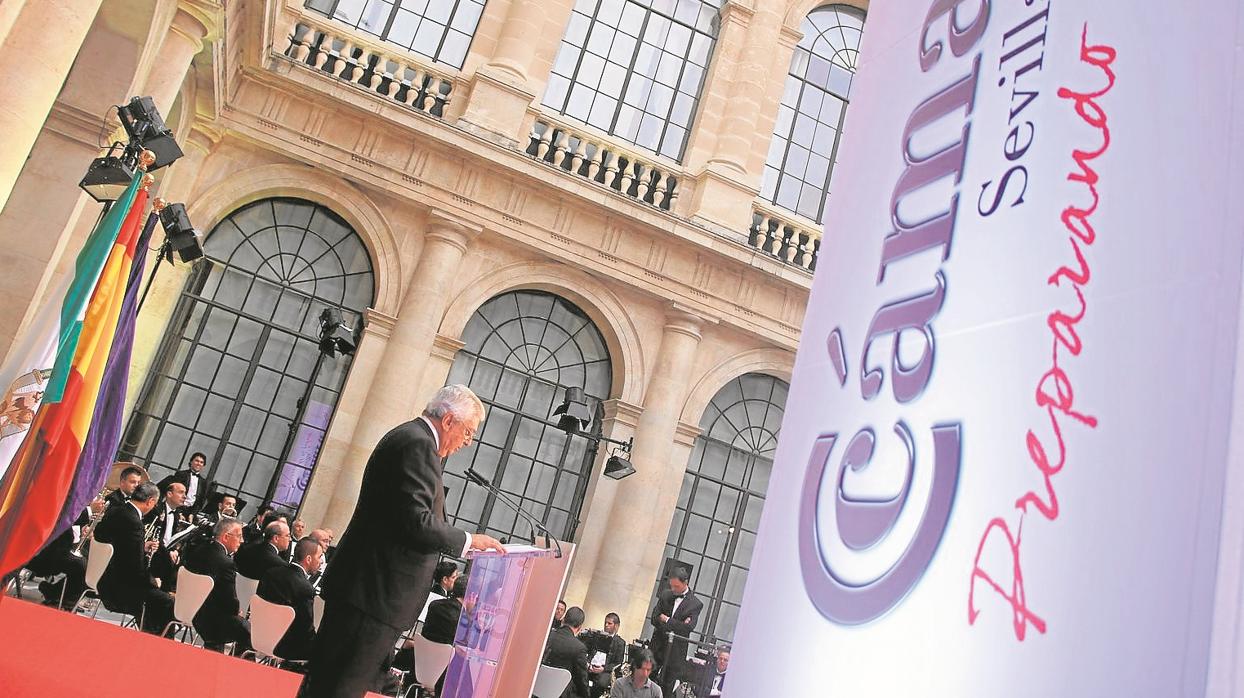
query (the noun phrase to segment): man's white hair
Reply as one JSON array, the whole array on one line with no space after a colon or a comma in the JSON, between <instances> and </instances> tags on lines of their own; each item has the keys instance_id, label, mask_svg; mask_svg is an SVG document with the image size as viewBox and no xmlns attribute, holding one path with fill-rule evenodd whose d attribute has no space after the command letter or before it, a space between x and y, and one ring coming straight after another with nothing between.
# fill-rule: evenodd
<instances>
[{"instance_id":1,"label":"man's white hair","mask_svg":"<svg viewBox=\"0 0 1244 698\"><path fill-rule=\"evenodd\" d=\"M439 390L428 403L423 412L425 416L434 419L438 419L446 414L452 414L456 419L465 420L472 418L478 418L482 420L484 413L484 406L477 396L465 385L456 384L445 386Z\"/></svg>"}]
</instances>

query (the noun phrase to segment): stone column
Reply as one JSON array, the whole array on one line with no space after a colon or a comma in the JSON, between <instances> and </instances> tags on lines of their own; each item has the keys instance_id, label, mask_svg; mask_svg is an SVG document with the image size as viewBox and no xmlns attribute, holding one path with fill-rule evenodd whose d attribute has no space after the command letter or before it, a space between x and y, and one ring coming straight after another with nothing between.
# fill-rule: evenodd
<instances>
[{"instance_id":1,"label":"stone column","mask_svg":"<svg viewBox=\"0 0 1244 698\"><path fill-rule=\"evenodd\" d=\"M365 465L373 447L389 429L418 415L423 404L431 395L418 393L440 323L444 315L461 261L470 243L482 230L479 226L458 220L441 211L434 210L429 213L423 249L406 289L396 322L366 397L324 517L324 524L340 532L353 513Z\"/></svg>"},{"instance_id":2,"label":"stone column","mask_svg":"<svg viewBox=\"0 0 1244 698\"><path fill-rule=\"evenodd\" d=\"M184 82L193 59L202 49L209 30L205 22L183 7L179 7L160 46L144 85L143 93L152 97L157 108L163 116L167 116Z\"/></svg>"},{"instance_id":3,"label":"stone column","mask_svg":"<svg viewBox=\"0 0 1244 698\"><path fill-rule=\"evenodd\" d=\"M535 66L539 50L547 43L560 42L566 21L573 8L572 0L511 0L490 61L478 69L472 78L468 103L459 123L479 134L513 147L521 140L525 113L535 98L538 87Z\"/></svg>"},{"instance_id":4,"label":"stone column","mask_svg":"<svg viewBox=\"0 0 1244 698\"><path fill-rule=\"evenodd\" d=\"M4 147L0 149L0 210L2 210L46 120L101 4L101 0L40 0L23 4L12 22L0 48L0 94L5 96L0 102L0 133L4 134Z\"/></svg>"},{"instance_id":5,"label":"stone column","mask_svg":"<svg viewBox=\"0 0 1244 698\"><path fill-rule=\"evenodd\" d=\"M653 582L657 574L660 551L668 531L686 463L685 455L680 461L673 460L676 430L688 387L687 383L706 319L676 305L670 307L652 374L645 393L642 412L637 423L632 460L637 473L619 482L608 525L612 542L601 547L585 604L595 609L607 607L620 613L629 633L640 633ZM655 549L658 561L650 560Z\"/></svg>"}]
</instances>

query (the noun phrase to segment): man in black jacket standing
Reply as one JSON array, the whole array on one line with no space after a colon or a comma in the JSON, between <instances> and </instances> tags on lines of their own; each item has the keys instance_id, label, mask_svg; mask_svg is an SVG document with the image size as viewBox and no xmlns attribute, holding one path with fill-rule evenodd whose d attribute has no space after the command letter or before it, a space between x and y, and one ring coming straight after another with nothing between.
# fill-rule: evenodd
<instances>
[{"instance_id":1,"label":"man in black jacket standing","mask_svg":"<svg viewBox=\"0 0 1244 698\"><path fill-rule=\"evenodd\" d=\"M141 617L143 630L159 634L172 617L173 601L171 596L155 586L148 569L147 549L154 551L156 544L153 540L149 546L144 540L144 526L141 519L157 505L158 487L148 482L137 485L126 502L109 508L96 527L95 541L113 545L113 554L98 583L98 590L105 607Z\"/></svg>"},{"instance_id":2,"label":"man in black jacket standing","mask_svg":"<svg viewBox=\"0 0 1244 698\"><path fill-rule=\"evenodd\" d=\"M272 603L293 607L295 614L293 621L275 648L276 655L285 660L305 660L309 658L315 634L313 618L315 591L308 579L311 572L318 570L322 559L323 549L317 541L305 538L294 546L294 563L281 565L268 571L258 585L257 596Z\"/></svg>"},{"instance_id":3,"label":"man in black jacket standing","mask_svg":"<svg viewBox=\"0 0 1244 698\"><path fill-rule=\"evenodd\" d=\"M205 648L221 652L227 643L236 643L235 654L240 654L250 647L250 628L242 613L236 590L236 569L232 556L241 544L242 536L242 524L239 520L226 518L217 523L213 530L213 540L198 546L188 553L185 566L191 572L212 577L214 581L212 590L193 619L194 628L203 636Z\"/></svg>"},{"instance_id":4,"label":"man in black jacket standing","mask_svg":"<svg viewBox=\"0 0 1244 698\"><path fill-rule=\"evenodd\" d=\"M488 535L467 533L449 526L444 519L443 458L470 443L484 416L483 403L464 385L450 385L439 390L418 418L395 427L379 440L366 464L355 510L320 587L326 603L302 696L358 698L368 690L380 689L395 641L403 631L413 626L429 592L428 584L441 553L461 557L470 549L505 551L499 542Z\"/></svg>"},{"instance_id":5,"label":"man in black jacket standing","mask_svg":"<svg viewBox=\"0 0 1244 698\"><path fill-rule=\"evenodd\" d=\"M162 479L159 483L160 491L166 491L169 485L174 482L180 482L186 490L185 499L183 506L187 513L195 513L202 510L215 483L209 480L202 474L206 464L206 455L200 452L196 452L191 455L187 469L178 471Z\"/></svg>"},{"instance_id":6,"label":"man in black jacket standing","mask_svg":"<svg viewBox=\"0 0 1244 698\"><path fill-rule=\"evenodd\" d=\"M666 693L672 694L674 681L680 677L676 675L686 663L687 639L695 626L703 609L703 604L689 588L689 570L680 566L673 570L668 581L669 589L661 592L650 616L653 630L650 647L656 659L660 673L659 683Z\"/></svg>"},{"instance_id":7,"label":"man in black jacket standing","mask_svg":"<svg viewBox=\"0 0 1244 698\"><path fill-rule=\"evenodd\" d=\"M585 621L585 613L580 607L570 607L565 614L562 627L552 630L549 635L542 663L549 666L568 670L572 677L559 698L589 698L588 649L577 637Z\"/></svg>"}]
</instances>

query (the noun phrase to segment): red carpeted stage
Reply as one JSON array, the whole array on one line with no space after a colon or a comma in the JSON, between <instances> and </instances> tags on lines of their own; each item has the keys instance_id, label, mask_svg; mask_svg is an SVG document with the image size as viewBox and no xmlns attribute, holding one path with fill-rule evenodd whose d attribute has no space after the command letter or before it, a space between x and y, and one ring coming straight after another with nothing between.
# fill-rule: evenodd
<instances>
[{"instance_id":1,"label":"red carpeted stage","mask_svg":"<svg viewBox=\"0 0 1244 698\"><path fill-rule=\"evenodd\" d=\"M81 616L76 616L8 596L0 598L0 695L9 698L48 698L73 695L89 695L97 698L162 696L175 695L186 698L265 696L275 698L295 697L301 676L230 657Z\"/></svg>"}]
</instances>

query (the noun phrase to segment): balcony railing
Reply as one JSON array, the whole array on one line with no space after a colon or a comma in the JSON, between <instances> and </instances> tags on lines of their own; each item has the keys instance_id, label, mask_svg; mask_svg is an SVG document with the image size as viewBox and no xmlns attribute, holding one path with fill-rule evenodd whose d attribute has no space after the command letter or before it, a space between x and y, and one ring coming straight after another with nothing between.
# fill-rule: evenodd
<instances>
[{"instance_id":1,"label":"balcony railing","mask_svg":"<svg viewBox=\"0 0 1244 698\"><path fill-rule=\"evenodd\" d=\"M748 241L751 246L780 260L811 272L815 270L822 237L820 226L810 221L800 222L801 218L791 214L784 214L758 202L753 205L753 212Z\"/></svg>"},{"instance_id":2,"label":"balcony railing","mask_svg":"<svg viewBox=\"0 0 1244 698\"><path fill-rule=\"evenodd\" d=\"M412 109L440 118L451 100L454 86L452 79L406 57L398 56L383 44L366 40L346 28L340 28L315 16L303 14L294 23L288 46L282 54L288 59L375 93Z\"/></svg>"},{"instance_id":3,"label":"balcony railing","mask_svg":"<svg viewBox=\"0 0 1244 698\"><path fill-rule=\"evenodd\" d=\"M561 123L556 122L541 113L535 120L525 152L530 156L662 210L669 211L679 195L679 180L666 167L633 151L622 148L616 144Z\"/></svg>"}]
</instances>

